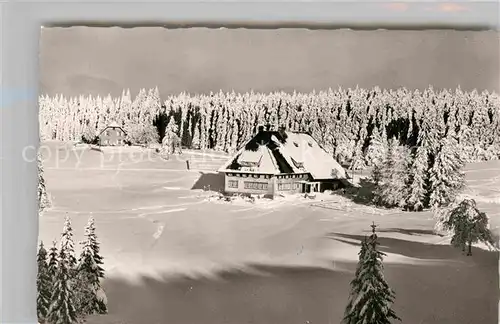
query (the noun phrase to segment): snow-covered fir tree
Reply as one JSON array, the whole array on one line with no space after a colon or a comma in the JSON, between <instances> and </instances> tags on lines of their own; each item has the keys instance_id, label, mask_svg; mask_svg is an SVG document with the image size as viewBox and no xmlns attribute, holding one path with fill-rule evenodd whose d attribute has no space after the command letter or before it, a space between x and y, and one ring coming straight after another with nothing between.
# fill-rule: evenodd
<instances>
[{"instance_id":1,"label":"snow-covered fir tree","mask_svg":"<svg viewBox=\"0 0 500 324\"><path fill-rule=\"evenodd\" d=\"M99 248L95 233L94 218L91 216L85 229L85 240L81 242L82 247L82 251L78 262L76 282L75 287L77 311L80 316L84 316L94 314L103 314L107 313L107 309L106 305L99 294L102 291L100 283L100 279L104 277L104 271L100 265L102 262L102 258L99 254Z\"/></svg>"},{"instance_id":2,"label":"snow-covered fir tree","mask_svg":"<svg viewBox=\"0 0 500 324\"><path fill-rule=\"evenodd\" d=\"M354 145L353 154L350 165L349 167L351 171L355 171L363 169L365 166L364 156L362 150L362 144L360 140L359 142Z\"/></svg>"},{"instance_id":3,"label":"snow-covered fir tree","mask_svg":"<svg viewBox=\"0 0 500 324\"><path fill-rule=\"evenodd\" d=\"M430 207L437 208L447 206L453 202L465 185L465 175L463 171L464 163L460 155L460 151L455 140L447 135L441 142L440 148L435 157L435 160L433 165L429 172L430 190Z\"/></svg>"},{"instance_id":4,"label":"snow-covered fir tree","mask_svg":"<svg viewBox=\"0 0 500 324\"><path fill-rule=\"evenodd\" d=\"M52 246L49 251L48 258L48 271L49 277L53 280L55 277L57 272L58 260L58 252L57 243L54 239Z\"/></svg>"},{"instance_id":5,"label":"snow-covered fir tree","mask_svg":"<svg viewBox=\"0 0 500 324\"><path fill-rule=\"evenodd\" d=\"M387 142L387 137L385 131L381 136L381 134L376 127L372 130L372 134L370 138L370 142L366 151L366 164L371 166L380 165L383 161L385 157L386 152L388 143Z\"/></svg>"},{"instance_id":6,"label":"snow-covered fir tree","mask_svg":"<svg viewBox=\"0 0 500 324\"><path fill-rule=\"evenodd\" d=\"M49 197L47 191L46 187L43 167L42 158L40 152L38 152L37 155L38 177L38 196L39 214L42 214L45 209L50 207L51 206Z\"/></svg>"},{"instance_id":7,"label":"snow-covered fir tree","mask_svg":"<svg viewBox=\"0 0 500 324\"><path fill-rule=\"evenodd\" d=\"M351 291L348 304L344 313L343 324L390 324L392 320L401 320L392 308L395 298L395 293L389 286L384 277L383 270L383 258L385 254L378 250L378 239L375 230L375 225L372 225L373 232L369 239L362 242L362 246L359 255L358 265L355 276L351 283Z\"/></svg>"},{"instance_id":8,"label":"snow-covered fir tree","mask_svg":"<svg viewBox=\"0 0 500 324\"><path fill-rule=\"evenodd\" d=\"M61 248L59 252L58 266L52 290L51 303L47 317L47 322L51 324L72 324L77 323L78 320L75 308L75 301L73 288L71 282L69 259L65 249L67 245L61 245Z\"/></svg>"},{"instance_id":9,"label":"snow-covered fir tree","mask_svg":"<svg viewBox=\"0 0 500 324\"><path fill-rule=\"evenodd\" d=\"M105 277L103 268L102 267L103 263L103 259L104 259L100 253L100 244L97 238L95 225L95 221L93 217L94 216L90 216L87 225L85 229L85 235L87 239L86 241L89 245L93 255L94 260L96 264L96 269L98 276L98 278L103 279Z\"/></svg>"},{"instance_id":10,"label":"snow-covered fir tree","mask_svg":"<svg viewBox=\"0 0 500 324\"><path fill-rule=\"evenodd\" d=\"M382 192L382 200L388 207L405 207L408 196L408 185L409 179L408 175L409 163L409 150L404 146L399 146L394 138L391 144L393 154L392 155L392 161L383 169L384 171L383 178L384 180Z\"/></svg>"},{"instance_id":11,"label":"snow-covered fir tree","mask_svg":"<svg viewBox=\"0 0 500 324\"><path fill-rule=\"evenodd\" d=\"M155 144L159 142L159 135L156 127L151 124L147 124L139 122L135 122L128 125L127 130L127 140L134 145L140 145L144 146L152 144Z\"/></svg>"},{"instance_id":12,"label":"snow-covered fir tree","mask_svg":"<svg viewBox=\"0 0 500 324\"><path fill-rule=\"evenodd\" d=\"M76 268L77 260L75 255L75 251L73 235L73 231L71 219L68 215L65 218L64 225L61 237L60 244L60 256L63 256L67 258L66 262L66 266L71 276ZM59 257L59 263L63 262Z\"/></svg>"},{"instance_id":13,"label":"snow-covered fir tree","mask_svg":"<svg viewBox=\"0 0 500 324\"><path fill-rule=\"evenodd\" d=\"M47 261L47 252L42 241L40 243L37 258L37 315L39 323L44 323L48 313L51 301L52 283L52 279L50 275L48 266Z\"/></svg>"},{"instance_id":14,"label":"snow-covered fir tree","mask_svg":"<svg viewBox=\"0 0 500 324\"><path fill-rule=\"evenodd\" d=\"M372 135L369 146L367 150L366 159L366 163L371 166L371 173L370 177L377 189L381 184L383 173L382 175L382 170L384 162L386 157L388 146L387 139L384 131L381 136L377 130L378 129L374 129Z\"/></svg>"},{"instance_id":15,"label":"snow-covered fir tree","mask_svg":"<svg viewBox=\"0 0 500 324\"><path fill-rule=\"evenodd\" d=\"M387 191L387 183L389 183L391 179L391 173L394 167L396 142L392 140L390 140L385 151L385 155L382 161L376 161L376 167L374 171L372 168L372 178L375 184L373 195L373 202L378 205L381 205L385 203L385 199L384 198Z\"/></svg>"},{"instance_id":16,"label":"snow-covered fir tree","mask_svg":"<svg viewBox=\"0 0 500 324\"><path fill-rule=\"evenodd\" d=\"M94 144L96 141L97 136L97 132L95 126L91 125L85 125L82 130L81 140L83 143L90 144Z\"/></svg>"},{"instance_id":17,"label":"snow-covered fir tree","mask_svg":"<svg viewBox=\"0 0 500 324\"><path fill-rule=\"evenodd\" d=\"M199 127L195 126L194 132L192 140L191 147L195 149L199 149L201 148L201 144L200 133Z\"/></svg>"},{"instance_id":18,"label":"snow-covered fir tree","mask_svg":"<svg viewBox=\"0 0 500 324\"><path fill-rule=\"evenodd\" d=\"M167 125L165 128L165 135L167 138L171 138L173 136L179 135L178 134L179 129L173 117L174 116L171 116Z\"/></svg>"},{"instance_id":19,"label":"snow-covered fir tree","mask_svg":"<svg viewBox=\"0 0 500 324\"><path fill-rule=\"evenodd\" d=\"M408 194L408 183L409 154L408 150L405 146L400 146L396 139L391 139L388 144L388 148L386 152L386 156L380 170L380 179L377 183L374 194L375 202L390 207L403 207L406 205L406 201Z\"/></svg>"},{"instance_id":20,"label":"snow-covered fir tree","mask_svg":"<svg viewBox=\"0 0 500 324\"><path fill-rule=\"evenodd\" d=\"M472 255L472 244L480 242L486 244L490 249L495 249L495 242L492 234L489 228L489 220L486 214L480 211L477 207L476 201L472 199L464 199L459 203L447 208L440 210L437 214L437 230L442 229L448 232L451 236L451 244L455 247L459 248L463 251L467 250L467 255Z\"/></svg>"},{"instance_id":21,"label":"snow-covered fir tree","mask_svg":"<svg viewBox=\"0 0 500 324\"><path fill-rule=\"evenodd\" d=\"M427 186L428 174L428 154L427 149L423 146L418 146L415 151L413 160L412 161L409 173L410 179L410 185L408 191L407 208L413 211L420 211L426 207Z\"/></svg>"}]
</instances>

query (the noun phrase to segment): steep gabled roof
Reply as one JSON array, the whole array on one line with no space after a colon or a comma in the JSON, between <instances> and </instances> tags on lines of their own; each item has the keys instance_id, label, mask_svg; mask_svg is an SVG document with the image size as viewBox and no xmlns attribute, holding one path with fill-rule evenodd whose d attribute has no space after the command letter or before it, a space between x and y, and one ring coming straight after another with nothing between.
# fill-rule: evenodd
<instances>
[{"instance_id":1,"label":"steep gabled roof","mask_svg":"<svg viewBox=\"0 0 500 324\"><path fill-rule=\"evenodd\" d=\"M315 179L344 179L348 176L345 171L339 163L318 144L311 135L306 133L292 132L261 131L253 137L233 156L219 169L220 172L237 171L251 172L248 168L241 165L243 161L257 163L253 172L258 173L270 173L274 174L285 173L309 173Z\"/></svg>"},{"instance_id":2,"label":"steep gabled roof","mask_svg":"<svg viewBox=\"0 0 500 324\"><path fill-rule=\"evenodd\" d=\"M108 123L107 127L120 128L122 127L116 122L117 121L112 120Z\"/></svg>"},{"instance_id":3,"label":"steep gabled roof","mask_svg":"<svg viewBox=\"0 0 500 324\"><path fill-rule=\"evenodd\" d=\"M104 127L101 131L97 133L97 137L100 137L105 130L109 128L117 128L121 129L124 133L124 134L128 134L127 133L123 128L122 126L121 126L117 123L113 121L112 120L109 124Z\"/></svg>"},{"instance_id":4,"label":"steep gabled roof","mask_svg":"<svg viewBox=\"0 0 500 324\"><path fill-rule=\"evenodd\" d=\"M303 163L303 168L309 172L314 179L327 179L336 178L345 179L347 175L345 170L332 156L332 155L325 151L311 135L306 133L289 133L289 141L287 141L287 147L291 152L291 157L295 159L296 158Z\"/></svg>"}]
</instances>

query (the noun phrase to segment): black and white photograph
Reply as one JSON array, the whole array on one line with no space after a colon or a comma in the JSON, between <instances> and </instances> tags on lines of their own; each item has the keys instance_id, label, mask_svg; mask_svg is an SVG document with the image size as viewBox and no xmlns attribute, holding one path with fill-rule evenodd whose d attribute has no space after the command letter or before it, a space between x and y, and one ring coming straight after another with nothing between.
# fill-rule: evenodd
<instances>
[{"instance_id":1,"label":"black and white photograph","mask_svg":"<svg viewBox=\"0 0 500 324\"><path fill-rule=\"evenodd\" d=\"M421 30L288 28L129 27L66 26L41 28L39 48L39 118L40 148L26 148L24 154L38 158L39 231L37 261L37 315L39 324L390 324L498 324L498 246L500 223L500 59L498 31L437 29Z\"/></svg>"}]
</instances>

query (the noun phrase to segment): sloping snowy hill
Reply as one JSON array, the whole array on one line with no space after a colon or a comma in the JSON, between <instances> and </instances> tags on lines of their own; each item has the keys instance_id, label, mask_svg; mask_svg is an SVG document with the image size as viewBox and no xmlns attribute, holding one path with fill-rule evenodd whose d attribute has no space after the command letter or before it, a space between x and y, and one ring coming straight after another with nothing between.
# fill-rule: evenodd
<instances>
[{"instance_id":1,"label":"sloping snowy hill","mask_svg":"<svg viewBox=\"0 0 500 324\"><path fill-rule=\"evenodd\" d=\"M369 232L372 221L379 225L382 248L388 255L385 261L385 277L396 292L395 310L405 323L448 324L497 323L498 291L498 254L476 248L470 258L443 243L443 238L432 234L433 221L429 212L417 213L389 212L355 204L345 198L324 194L312 199L301 197L286 197L271 201L263 200L253 203L241 200L229 202L217 200L215 194L203 191L203 186L209 183L214 191L221 180L217 173L195 170L188 171L183 157L164 161L156 156L113 156L91 151L78 151L79 156L54 143L44 162L47 187L55 205L40 218L40 239L47 242L59 237L65 214L72 216L76 242L82 239L84 226L90 213L94 216L108 278L104 283L110 311L109 315L89 318L88 323L174 323L178 324L265 323L339 323L348 298L348 285L353 276L360 240ZM491 218L492 228L499 229L498 180L494 178L500 173L500 162L495 161L467 166L468 194L475 196L480 206Z\"/></svg>"}]
</instances>

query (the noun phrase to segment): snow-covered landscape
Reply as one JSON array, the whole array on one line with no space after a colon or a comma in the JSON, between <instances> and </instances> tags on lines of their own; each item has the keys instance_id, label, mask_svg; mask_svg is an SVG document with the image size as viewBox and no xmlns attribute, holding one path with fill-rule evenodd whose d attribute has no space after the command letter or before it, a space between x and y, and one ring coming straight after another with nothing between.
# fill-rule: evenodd
<instances>
[{"instance_id":1,"label":"snow-covered landscape","mask_svg":"<svg viewBox=\"0 0 500 324\"><path fill-rule=\"evenodd\" d=\"M395 309L406 323L493 323L497 315L498 255L478 248L470 258L448 245L450 240L433 234L434 220L430 212L414 213L380 209L356 204L344 197L327 193L317 194L316 198L288 197L252 202L241 200L226 202L216 199L218 193L203 191L204 181L217 186L217 175L208 168L216 169L225 159L221 153L206 153L203 164L204 170L186 170L184 159L200 157L199 152L184 152L183 156L166 161L146 150L119 154L114 150L103 153L88 149L75 149L72 145L59 142L45 142L42 149L46 185L53 204L40 219L40 239L48 243L59 238L65 215L71 215L76 241L83 240L83 229L90 214L94 216L107 278L103 284L108 300L109 314L90 317L88 323L156 323L175 318L176 323L339 323L347 300L348 288L357 259L359 241L369 232L372 221L379 225L382 249L388 254L385 260L385 273L387 280L396 292ZM500 160L471 164L466 167L468 193L490 217L492 229L499 229L499 189Z\"/></svg>"}]
</instances>

